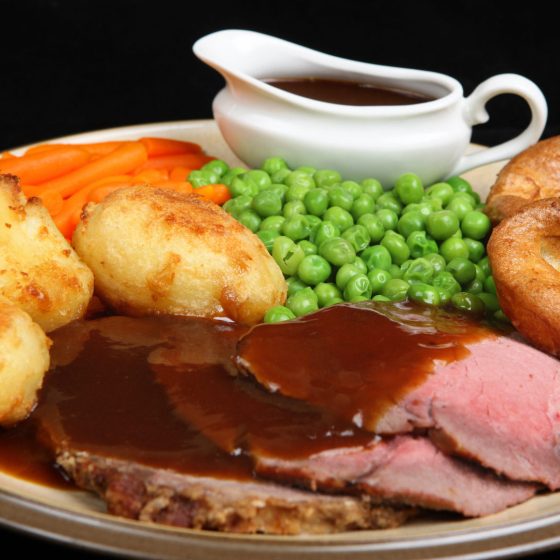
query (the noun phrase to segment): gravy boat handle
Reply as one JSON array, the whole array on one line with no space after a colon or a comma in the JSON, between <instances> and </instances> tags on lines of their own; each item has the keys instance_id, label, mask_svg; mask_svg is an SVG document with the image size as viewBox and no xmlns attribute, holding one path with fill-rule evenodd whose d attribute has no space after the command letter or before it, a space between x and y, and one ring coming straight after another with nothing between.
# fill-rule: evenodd
<instances>
[{"instance_id":1,"label":"gravy boat handle","mask_svg":"<svg viewBox=\"0 0 560 560\"><path fill-rule=\"evenodd\" d=\"M488 149L482 149L468 155L463 156L448 176L458 175L473 168L512 157L538 141L544 129L547 118L547 104L543 93L533 82L522 76L515 74L501 74L492 77L479 84L469 97L464 100L463 115L469 127L489 121L489 116L485 108L486 103L494 96L506 93L515 94L524 98L531 110L531 121L525 130L513 139Z\"/></svg>"}]
</instances>

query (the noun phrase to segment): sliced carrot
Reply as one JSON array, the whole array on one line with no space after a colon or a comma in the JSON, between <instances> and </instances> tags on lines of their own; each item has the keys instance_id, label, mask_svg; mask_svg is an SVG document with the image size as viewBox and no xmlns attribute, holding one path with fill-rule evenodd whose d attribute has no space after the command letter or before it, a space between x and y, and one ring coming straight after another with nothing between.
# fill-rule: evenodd
<instances>
[{"instance_id":1,"label":"sliced carrot","mask_svg":"<svg viewBox=\"0 0 560 560\"><path fill-rule=\"evenodd\" d=\"M73 171L78 168L83 166L88 162L90 157L88 153L81 148L68 146L17 157L0 160L0 172L9 173L19 176L20 180L24 183L29 184L39 184L56 178Z\"/></svg>"},{"instance_id":2,"label":"sliced carrot","mask_svg":"<svg viewBox=\"0 0 560 560\"><path fill-rule=\"evenodd\" d=\"M46 190L32 186L24 186L23 184L22 189L25 195L28 199L34 197L42 199L43 204L49 212L51 216L54 216L62 210L63 204L63 198L57 191L51 190Z\"/></svg>"},{"instance_id":3,"label":"sliced carrot","mask_svg":"<svg viewBox=\"0 0 560 560\"><path fill-rule=\"evenodd\" d=\"M169 176L167 169L147 169L135 174L133 177L137 183L151 183L164 181L168 180Z\"/></svg>"},{"instance_id":4,"label":"sliced carrot","mask_svg":"<svg viewBox=\"0 0 560 560\"><path fill-rule=\"evenodd\" d=\"M201 166L215 158L202 154L195 154L185 153L187 154L169 155L167 156L153 157L147 160L143 165L139 167L137 171L142 171L146 169L171 169L175 167L183 166L192 169L199 169Z\"/></svg>"},{"instance_id":5,"label":"sliced carrot","mask_svg":"<svg viewBox=\"0 0 560 560\"><path fill-rule=\"evenodd\" d=\"M155 157L191 153L195 154L202 152L201 146L191 142L172 139L151 137L144 137L139 140L145 147L150 158Z\"/></svg>"},{"instance_id":6,"label":"sliced carrot","mask_svg":"<svg viewBox=\"0 0 560 560\"><path fill-rule=\"evenodd\" d=\"M109 175L120 174L126 174L142 166L147 160L147 154L143 145L139 142L129 142L123 144L112 152L93 161L91 161L79 168L57 179L40 184L47 189L55 189L65 198L74 194L84 187L92 183Z\"/></svg>"},{"instance_id":7,"label":"sliced carrot","mask_svg":"<svg viewBox=\"0 0 560 560\"><path fill-rule=\"evenodd\" d=\"M182 166L177 166L172 169L169 174L169 180L174 181L185 181L189 175L192 169Z\"/></svg>"}]
</instances>

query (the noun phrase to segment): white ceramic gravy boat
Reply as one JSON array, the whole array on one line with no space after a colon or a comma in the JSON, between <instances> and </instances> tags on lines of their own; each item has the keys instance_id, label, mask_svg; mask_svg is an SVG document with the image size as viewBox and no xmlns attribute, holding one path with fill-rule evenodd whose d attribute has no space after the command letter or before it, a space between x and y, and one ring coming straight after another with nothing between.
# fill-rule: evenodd
<instances>
[{"instance_id":1,"label":"white ceramic gravy boat","mask_svg":"<svg viewBox=\"0 0 560 560\"><path fill-rule=\"evenodd\" d=\"M469 97L464 98L461 83L449 76L433 72L377 65L343 59L315 51L271 36L245 30L223 30L203 37L194 44L193 51L202 60L222 74L227 85L215 98L213 104L214 117L226 141L237 155L250 166L258 167L266 157L281 156L294 168L303 165L336 169L347 179L377 178L388 188L402 172L415 172L428 184L488 163L510 158L538 140L546 124L547 106L543 93L532 81L515 74L503 74L492 77L480 84ZM356 81L390 88L414 91L437 99L409 105L387 106L355 106L330 103L299 96L268 84L262 79L309 77ZM465 155L471 136L472 126L489 120L484 106L490 98L503 93L512 93L522 96L530 106L532 117L529 125L519 136L497 146Z\"/></svg>"}]
</instances>

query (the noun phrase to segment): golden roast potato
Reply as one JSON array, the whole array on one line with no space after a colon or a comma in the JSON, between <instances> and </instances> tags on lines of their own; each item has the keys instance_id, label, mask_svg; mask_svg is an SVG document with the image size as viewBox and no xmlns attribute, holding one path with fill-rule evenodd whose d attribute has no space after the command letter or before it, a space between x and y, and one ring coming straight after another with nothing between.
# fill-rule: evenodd
<instances>
[{"instance_id":1,"label":"golden roast potato","mask_svg":"<svg viewBox=\"0 0 560 560\"><path fill-rule=\"evenodd\" d=\"M16 176L0 175L0 294L25 311L47 332L55 329L83 315L93 293L93 275L59 231L40 199L32 197L28 202L20 189Z\"/></svg>"},{"instance_id":2,"label":"golden roast potato","mask_svg":"<svg viewBox=\"0 0 560 560\"><path fill-rule=\"evenodd\" d=\"M94 273L96 293L117 311L127 315L175 314L208 317L225 316L245 324L259 323L268 307L284 303L287 289L283 274L258 237L226 213L222 208L195 195L187 195L147 186L118 189L99 204L90 203L85 208L73 238L74 248Z\"/></svg>"},{"instance_id":3,"label":"golden roast potato","mask_svg":"<svg viewBox=\"0 0 560 560\"><path fill-rule=\"evenodd\" d=\"M40 326L33 322L28 314L10 302L0 297L0 425L8 426L26 418L32 411L36 403L37 392L42 385L44 375L49 367L49 350L50 342Z\"/></svg>"}]
</instances>

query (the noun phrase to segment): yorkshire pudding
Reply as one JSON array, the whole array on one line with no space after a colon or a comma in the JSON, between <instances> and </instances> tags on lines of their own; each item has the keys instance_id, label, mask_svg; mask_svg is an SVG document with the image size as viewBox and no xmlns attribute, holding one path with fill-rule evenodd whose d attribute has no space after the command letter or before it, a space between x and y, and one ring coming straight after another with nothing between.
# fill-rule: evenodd
<instances>
[{"instance_id":1,"label":"yorkshire pudding","mask_svg":"<svg viewBox=\"0 0 560 560\"><path fill-rule=\"evenodd\" d=\"M498 223L503 219L513 214L523 206L534 201L545 198L560 196L560 135L541 141L520 153L507 164L501 171L488 196L485 210L493 223Z\"/></svg>"},{"instance_id":2,"label":"yorkshire pudding","mask_svg":"<svg viewBox=\"0 0 560 560\"><path fill-rule=\"evenodd\" d=\"M559 263L560 254L560 198L548 198L537 201L525 206L515 214L503 220L493 231L487 246L487 250L497 290L498 299L503 310L521 334L536 346L556 356L560 356L560 268Z\"/></svg>"}]
</instances>

